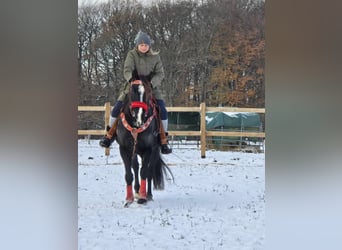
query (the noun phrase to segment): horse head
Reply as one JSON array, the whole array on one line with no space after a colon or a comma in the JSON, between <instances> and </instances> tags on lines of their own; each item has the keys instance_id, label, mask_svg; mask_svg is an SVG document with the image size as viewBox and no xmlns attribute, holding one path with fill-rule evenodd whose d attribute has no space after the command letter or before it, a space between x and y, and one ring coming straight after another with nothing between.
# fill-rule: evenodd
<instances>
[{"instance_id":1,"label":"horse head","mask_svg":"<svg viewBox=\"0 0 342 250\"><path fill-rule=\"evenodd\" d=\"M150 116L153 114L152 93L150 80L149 82L147 78L140 76L139 79L133 80L131 81L130 92L129 99L130 97L130 104L129 106L132 117L132 123L133 127L138 128L144 125L148 118Z\"/></svg>"}]
</instances>

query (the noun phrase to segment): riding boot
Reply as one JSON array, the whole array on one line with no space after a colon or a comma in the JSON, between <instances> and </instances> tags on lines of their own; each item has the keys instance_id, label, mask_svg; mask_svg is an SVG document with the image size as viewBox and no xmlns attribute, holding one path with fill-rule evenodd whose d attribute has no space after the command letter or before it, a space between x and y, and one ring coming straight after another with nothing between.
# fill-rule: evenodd
<instances>
[{"instance_id":1,"label":"riding boot","mask_svg":"<svg viewBox=\"0 0 342 250\"><path fill-rule=\"evenodd\" d=\"M99 143L101 147L109 148L114 141L115 141L116 137L116 132L118 121L118 119L113 118L113 123L112 127L107 126L106 131L107 129L107 134L101 139Z\"/></svg>"},{"instance_id":2,"label":"riding boot","mask_svg":"<svg viewBox=\"0 0 342 250\"><path fill-rule=\"evenodd\" d=\"M172 148L171 150L168 146L168 141L167 137L168 133L166 132L165 132L164 128L163 123L161 123L160 128L160 137L161 149L161 153L164 154L168 154L172 153Z\"/></svg>"}]
</instances>

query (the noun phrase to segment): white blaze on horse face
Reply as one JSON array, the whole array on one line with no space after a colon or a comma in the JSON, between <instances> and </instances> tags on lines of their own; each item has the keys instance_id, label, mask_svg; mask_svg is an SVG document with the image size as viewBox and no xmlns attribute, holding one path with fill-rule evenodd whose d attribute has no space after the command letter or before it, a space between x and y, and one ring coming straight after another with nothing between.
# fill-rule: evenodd
<instances>
[{"instance_id":1,"label":"white blaze on horse face","mask_svg":"<svg viewBox=\"0 0 342 250\"><path fill-rule=\"evenodd\" d=\"M140 94L140 101L143 102L143 97L145 90L143 85L141 83L138 88L138 90Z\"/></svg>"},{"instance_id":2,"label":"white blaze on horse face","mask_svg":"<svg viewBox=\"0 0 342 250\"><path fill-rule=\"evenodd\" d=\"M140 127L143 123L142 119L143 109L141 108L140 107L138 112L137 119L137 126Z\"/></svg>"},{"instance_id":3,"label":"white blaze on horse face","mask_svg":"<svg viewBox=\"0 0 342 250\"><path fill-rule=\"evenodd\" d=\"M140 107L138 112L137 119L137 125L140 127L143 123L142 117L143 111L142 107L141 109ZM145 90L143 85L141 83L138 88L138 90L140 94L140 101L143 102L143 97Z\"/></svg>"}]
</instances>

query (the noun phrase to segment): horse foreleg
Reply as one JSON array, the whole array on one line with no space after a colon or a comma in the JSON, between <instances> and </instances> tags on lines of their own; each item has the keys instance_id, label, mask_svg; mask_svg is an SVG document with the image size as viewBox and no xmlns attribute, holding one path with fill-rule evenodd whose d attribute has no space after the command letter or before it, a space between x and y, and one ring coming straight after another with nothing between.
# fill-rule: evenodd
<instances>
[{"instance_id":1,"label":"horse foreleg","mask_svg":"<svg viewBox=\"0 0 342 250\"><path fill-rule=\"evenodd\" d=\"M126 153L124 149L120 147L120 153L122 158L124 162L125 168L125 172L126 190L126 200L125 207L126 207L131 203L134 201L133 190L132 188L133 176L131 168L132 161L131 156L127 153Z\"/></svg>"},{"instance_id":2,"label":"horse foreleg","mask_svg":"<svg viewBox=\"0 0 342 250\"><path fill-rule=\"evenodd\" d=\"M125 206L126 206L134 201L133 190L132 185L127 185L126 188L126 202Z\"/></svg>"},{"instance_id":3,"label":"horse foreleg","mask_svg":"<svg viewBox=\"0 0 342 250\"><path fill-rule=\"evenodd\" d=\"M142 204L148 201L149 200L153 200L152 189L152 177L148 176L147 181L146 183L146 179L141 179L141 183L139 191L139 196L138 203L141 204ZM146 191L146 184L147 186L147 194Z\"/></svg>"},{"instance_id":4,"label":"horse foreleg","mask_svg":"<svg viewBox=\"0 0 342 250\"><path fill-rule=\"evenodd\" d=\"M142 204L146 202L147 202L146 186L146 179L141 179L140 187L139 192L139 198L137 202L140 204Z\"/></svg>"},{"instance_id":5,"label":"horse foreleg","mask_svg":"<svg viewBox=\"0 0 342 250\"><path fill-rule=\"evenodd\" d=\"M151 178L152 174L151 173L150 165L151 153L146 151L142 158L142 166L140 171L141 183L139 191L139 195L140 197L138 201L138 203L143 203L147 202L146 183L147 185L146 180L148 180L149 185L149 191L151 194L151 184L150 186Z\"/></svg>"},{"instance_id":6,"label":"horse foreleg","mask_svg":"<svg viewBox=\"0 0 342 250\"><path fill-rule=\"evenodd\" d=\"M135 195L133 195L137 198L139 198L139 191L140 187L139 178L139 168L138 157L136 156L133 158L132 165L134 173L134 187Z\"/></svg>"},{"instance_id":7,"label":"horse foreleg","mask_svg":"<svg viewBox=\"0 0 342 250\"><path fill-rule=\"evenodd\" d=\"M126 201L128 202L132 202L134 201L132 185L133 179L133 175L131 171L131 168L126 167L126 172L125 176L126 184Z\"/></svg>"}]
</instances>

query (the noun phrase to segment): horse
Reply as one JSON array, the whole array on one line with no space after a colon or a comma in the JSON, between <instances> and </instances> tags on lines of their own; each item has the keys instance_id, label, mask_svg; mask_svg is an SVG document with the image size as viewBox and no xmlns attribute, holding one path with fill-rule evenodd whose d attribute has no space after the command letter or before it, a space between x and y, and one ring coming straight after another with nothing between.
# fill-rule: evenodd
<instances>
[{"instance_id":1,"label":"horse","mask_svg":"<svg viewBox=\"0 0 342 250\"><path fill-rule=\"evenodd\" d=\"M125 166L126 196L125 208L134 202L134 196L138 198L137 200L138 204L143 204L153 199L152 190L152 181L155 190L164 190L164 175L170 174L173 180L172 173L164 161L161 156L159 138L159 126L160 126L156 104L152 94L151 82L144 76L139 76L130 82L130 91L125 100L119 117L117 128L117 135L116 139L119 146L120 154ZM141 157L140 182L139 181L139 163L137 155ZM133 179L132 168L134 173L134 186L135 196L132 188Z\"/></svg>"}]
</instances>

